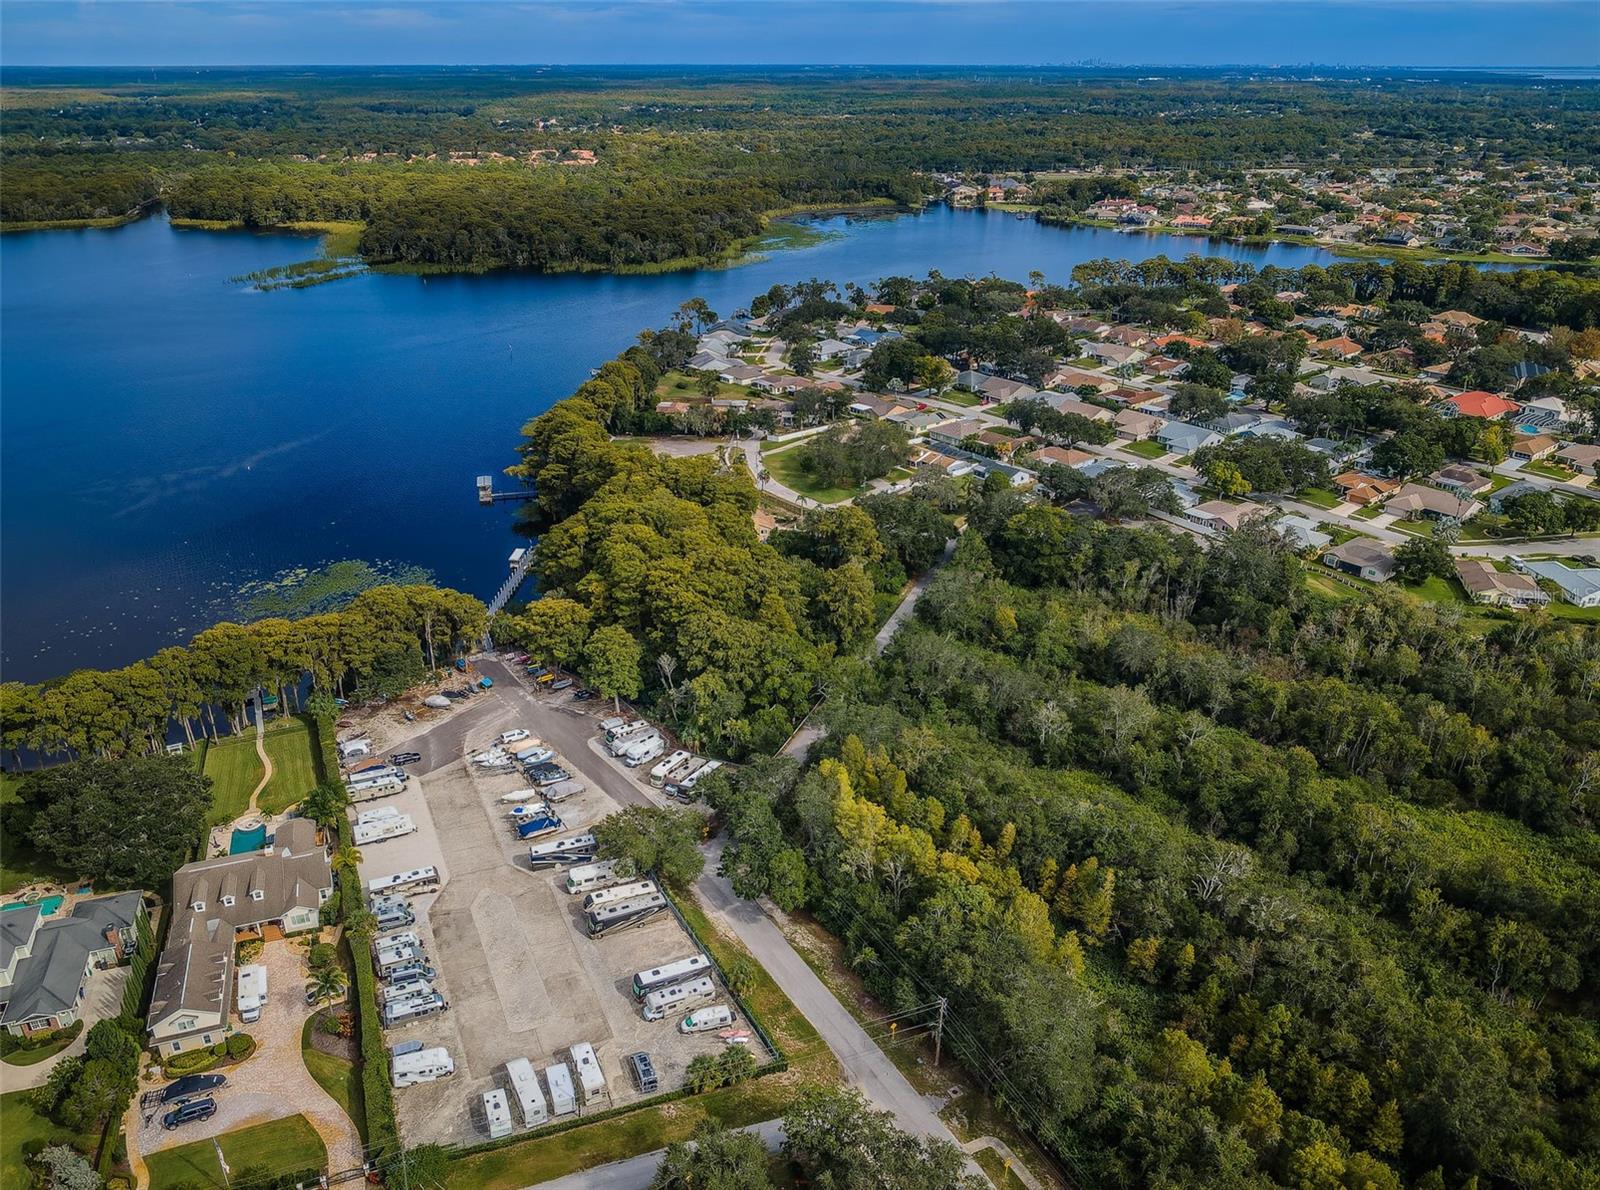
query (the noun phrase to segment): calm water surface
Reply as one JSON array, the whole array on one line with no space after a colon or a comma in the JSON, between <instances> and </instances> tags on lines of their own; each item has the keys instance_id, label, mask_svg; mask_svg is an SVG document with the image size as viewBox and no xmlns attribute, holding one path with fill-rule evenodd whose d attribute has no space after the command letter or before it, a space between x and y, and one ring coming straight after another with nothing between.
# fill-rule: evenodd
<instances>
[{"instance_id":1,"label":"calm water surface","mask_svg":"<svg viewBox=\"0 0 1600 1190\"><path fill-rule=\"evenodd\" d=\"M441 582L487 597L500 584L512 539L509 506L478 507L472 479L512 463L518 428L694 295L728 314L771 285L815 277L864 283L892 274L998 275L1024 281L1032 268L1063 282L1073 265L1091 259L1212 254L1291 267L1333 259L1319 250L1289 245L1245 248L1189 238L1041 227L1031 220L938 207L914 218L817 220L835 238L736 268L645 277L498 275L425 279L371 274L307 289L255 293L230 278L312 255L304 237L175 230L158 217L111 231L56 231L0 237L0 654L7 679L38 680L83 665L110 666L132 661L236 611L239 587L294 568L347 559L427 568Z\"/></svg>"}]
</instances>

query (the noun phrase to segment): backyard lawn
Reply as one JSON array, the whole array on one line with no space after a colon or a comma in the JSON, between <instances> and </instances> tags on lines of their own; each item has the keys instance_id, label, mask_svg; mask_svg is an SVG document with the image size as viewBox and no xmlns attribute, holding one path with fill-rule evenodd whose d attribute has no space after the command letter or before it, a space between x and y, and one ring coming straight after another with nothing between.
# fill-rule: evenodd
<instances>
[{"instance_id":1,"label":"backyard lawn","mask_svg":"<svg viewBox=\"0 0 1600 1190\"><path fill-rule=\"evenodd\" d=\"M763 457L763 464L774 479L794 491L822 503L838 503L849 499L858 494L862 489L831 488L822 486L800 465L800 449L771 453Z\"/></svg>"},{"instance_id":2,"label":"backyard lawn","mask_svg":"<svg viewBox=\"0 0 1600 1190\"><path fill-rule=\"evenodd\" d=\"M366 1143L366 1115L361 1075L355 1063L347 1059L319 1051L312 1046L312 1033L319 1015L314 1014L306 1020L302 1033L302 1057L308 1071L321 1087L341 1106L357 1128L363 1142Z\"/></svg>"},{"instance_id":3,"label":"backyard lawn","mask_svg":"<svg viewBox=\"0 0 1600 1190\"><path fill-rule=\"evenodd\" d=\"M274 769L273 775L259 800L259 807L265 812L278 814L303 799L317 784L315 744L307 724L299 720L286 720L268 728L264 743Z\"/></svg>"},{"instance_id":4,"label":"backyard lawn","mask_svg":"<svg viewBox=\"0 0 1600 1190\"><path fill-rule=\"evenodd\" d=\"M14 832L4 832L0 837L0 893L10 893L27 885L43 881L64 884L72 875L62 871L40 854L23 838L15 837ZM2 774L0 778L0 806L18 800L17 788L23 778L13 774Z\"/></svg>"},{"instance_id":5,"label":"backyard lawn","mask_svg":"<svg viewBox=\"0 0 1600 1190\"><path fill-rule=\"evenodd\" d=\"M1152 460L1163 458L1168 452L1166 448L1159 443L1152 440L1141 440L1121 444L1119 449L1145 459Z\"/></svg>"},{"instance_id":6,"label":"backyard lawn","mask_svg":"<svg viewBox=\"0 0 1600 1190\"><path fill-rule=\"evenodd\" d=\"M244 734L213 743L207 748L203 773L213 781L212 809L207 818L208 825L218 825L235 819L246 811L252 793L262 777L264 770L256 751L254 733L252 729Z\"/></svg>"},{"instance_id":7,"label":"backyard lawn","mask_svg":"<svg viewBox=\"0 0 1600 1190\"><path fill-rule=\"evenodd\" d=\"M666 373L659 382L656 391L657 398L661 400L682 399L705 399L706 394L701 390L699 375L675 370ZM713 397L726 398L750 399L761 394L744 386L719 381Z\"/></svg>"},{"instance_id":8,"label":"backyard lawn","mask_svg":"<svg viewBox=\"0 0 1600 1190\"><path fill-rule=\"evenodd\" d=\"M225 1180L212 1140L203 1140L146 1156L152 1187L185 1185L224 1187L244 1176L254 1181L264 1181L282 1175L320 1169L326 1163L326 1150L315 1130L302 1114L228 1133L218 1138L230 1172Z\"/></svg>"},{"instance_id":9,"label":"backyard lawn","mask_svg":"<svg viewBox=\"0 0 1600 1190\"><path fill-rule=\"evenodd\" d=\"M28 1103L29 1091L18 1091L0 1096L0 1187L24 1187L32 1185L31 1175L23 1161L22 1150L32 1142L52 1143L63 1142L86 1152L92 1158L96 1137L82 1135L56 1125L35 1113Z\"/></svg>"}]
</instances>

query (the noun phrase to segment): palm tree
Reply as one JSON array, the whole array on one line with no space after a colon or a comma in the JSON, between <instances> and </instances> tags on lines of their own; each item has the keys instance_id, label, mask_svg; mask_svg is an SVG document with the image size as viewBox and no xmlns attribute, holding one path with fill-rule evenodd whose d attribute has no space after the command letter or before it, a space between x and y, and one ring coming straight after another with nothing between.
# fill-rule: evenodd
<instances>
[{"instance_id":1,"label":"palm tree","mask_svg":"<svg viewBox=\"0 0 1600 1190\"><path fill-rule=\"evenodd\" d=\"M331 965L312 970L307 983L307 991L311 998L327 1007L344 992L347 981L342 971L336 966Z\"/></svg>"},{"instance_id":2,"label":"palm tree","mask_svg":"<svg viewBox=\"0 0 1600 1190\"><path fill-rule=\"evenodd\" d=\"M344 845L332 856L331 865L336 873L342 874L355 872L363 861L363 856L360 850L352 845Z\"/></svg>"}]
</instances>

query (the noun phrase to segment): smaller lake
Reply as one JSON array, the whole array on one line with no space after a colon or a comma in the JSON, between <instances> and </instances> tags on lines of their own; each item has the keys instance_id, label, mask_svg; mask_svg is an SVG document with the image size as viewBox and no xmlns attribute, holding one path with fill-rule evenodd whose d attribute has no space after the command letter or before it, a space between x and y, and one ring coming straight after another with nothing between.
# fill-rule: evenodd
<instances>
[{"instance_id":1,"label":"smaller lake","mask_svg":"<svg viewBox=\"0 0 1600 1190\"><path fill-rule=\"evenodd\" d=\"M1034 269L1059 282L1084 260L1201 254L1290 267L1335 259L1322 250L1294 245L1247 246L1183 237L1044 227L1031 219L938 207L912 217L810 219L829 239L737 267L651 276L501 274L426 278L369 274L317 287L258 293L230 280L242 274L307 258L314 250L304 237L176 230L161 216L116 229L25 233L0 236L0 594L5 678L34 681L84 665L113 666L147 655L237 611L241 588L289 570L348 559L428 569L438 581L487 597L500 584L513 539L508 508L477 506L472 479L512 463L518 429L693 295L727 315L770 286L815 277L866 285L886 275L998 275L1022 281Z\"/></svg>"}]
</instances>

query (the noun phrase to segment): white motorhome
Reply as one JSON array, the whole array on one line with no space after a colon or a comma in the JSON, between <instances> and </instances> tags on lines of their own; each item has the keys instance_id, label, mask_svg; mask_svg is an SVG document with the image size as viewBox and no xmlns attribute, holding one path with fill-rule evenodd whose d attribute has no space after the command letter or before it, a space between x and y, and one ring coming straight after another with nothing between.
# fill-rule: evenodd
<instances>
[{"instance_id":1,"label":"white motorhome","mask_svg":"<svg viewBox=\"0 0 1600 1190\"><path fill-rule=\"evenodd\" d=\"M565 882L566 891L570 894L584 893L607 886L615 880L616 861L608 860L576 867L570 870Z\"/></svg>"},{"instance_id":2,"label":"white motorhome","mask_svg":"<svg viewBox=\"0 0 1600 1190\"><path fill-rule=\"evenodd\" d=\"M715 983L709 975L702 975L684 981L656 988L645 995L642 1010L644 1019L652 1021L664 1019L673 1010L715 997L716 991Z\"/></svg>"},{"instance_id":3,"label":"white motorhome","mask_svg":"<svg viewBox=\"0 0 1600 1190\"><path fill-rule=\"evenodd\" d=\"M569 1069L565 1063L557 1063L545 1068L545 1078L550 1091L551 1114L558 1117L576 1112L577 1106L574 1086Z\"/></svg>"},{"instance_id":4,"label":"white motorhome","mask_svg":"<svg viewBox=\"0 0 1600 1190\"><path fill-rule=\"evenodd\" d=\"M405 963L426 962L426 954L420 947L408 944L390 946L386 945L379 948L375 957L378 970L380 974L385 970Z\"/></svg>"},{"instance_id":5,"label":"white motorhome","mask_svg":"<svg viewBox=\"0 0 1600 1190\"><path fill-rule=\"evenodd\" d=\"M723 766L723 761L713 759L708 761L677 783L682 791L686 793L693 790L700 781L710 774Z\"/></svg>"},{"instance_id":6,"label":"white motorhome","mask_svg":"<svg viewBox=\"0 0 1600 1190\"><path fill-rule=\"evenodd\" d=\"M441 996L436 994L429 999L407 1001L392 1005L384 1005L381 1010L383 1026L387 1028L400 1026L446 1010L449 1004Z\"/></svg>"},{"instance_id":7,"label":"white motorhome","mask_svg":"<svg viewBox=\"0 0 1600 1190\"><path fill-rule=\"evenodd\" d=\"M483 1094L482 1098L488 1134L493 1140L510 1135L513 1130L513 1124L505 1090L497 1088Z\"/></svg>"},{"instance_id":8,"label":"white motorhome","mask_svg":"<svg viewBox=\"0 0 1600 1190\"><path fill-rule=\"evenodd\" d=\"M610 904L635 898L647 896L658 891L656 884L650 880L637 880L607 888L599 889L587 895L582 904L585 911L591 911Z\"/></svg>"},{"instance_id":9,"label":"white motorhome","mask_svg":"<svg viewBox=\"0 0 1600 1190\"><path fill-rule=\"evenodd\" d=\"M530 864L536 868L575 862L591 862L596 844L595 837L592 833L586 832L563 839L532 844L529 849ZM576 857L583 857L581 861Z\"/></svg>"},{"instance_id":10,"label":"white motorhome","mask_svg":"<svg viewBox=\"0 0 1600 1190\"><path fill-rule=\"evenodd\" d=\"M633 743L651 734L658 734L653 726L645 721L638 721L607 735L607 750L611 756L619 756Z\"/></svg>"},{"instance_id":11,"label":"white motorhome","mask_svg":"<svg viewBox=\"0 0 1600 1190\"><path fill-rule=\"evenodd\" d=\"M402 901L388 904L373 909L377 930L385 930L407 926L415 923L415 915L407 903Z\"/></svg>"},{"instance_id":12,"label":"white motorhome","mask_svg":"<svg viewBox=\"0 0 1600 1190\"><path fill-rule=\"evenodd\" d=\"M600 726L605 744L611 744L620 734L630 731L646 728L648 724L638 720L631 720L624 718L607 718L601 722Z\"/></svg>"},{"instance_id":13,"label":"white motorhome","mask_svg":"<svg viewBox=\"0 0 1600 1190\"><path fill-rule=\"evenodd\" d=\"M666 911L666 898L659 891L652 894L600 906L587 912L589 936L598 938L613 932L643 924Z\"/></svg>"},{"instance_id":14,"label":"white motorhome","mask_svg":"<svg viewBox=\"0 0 1600 1190\"><path fill-rule=\"evenodd\" d=\"M263 1006L268 999L268 972L266 967L259 963L239 967L237 975L237 997L236 1004L241 1021L251 1023L259 1020Z\"/></svg>"},{"instance_id":15,"label":"white motorhome","mask_svg":"<svg viewBox=\"0 0 1600 1190\"><path fill-rule=\"evenodd\" d=\"M433 866L424 867L373 878L368 882L368 891L372 894L388 892L403 888L428 886L439 883L439 874L437 868Z\"/></svg>"},{"instance_id":16,"label":"white motorhome","mask_svg":"<svg viewBox=\"0 0 1600 1190\"><path fill-rule=\"evenodd\" d=\"M365 846L402 837L415 832L417 828L413 820L407 815L400 814L366 822L359 822L355 825L352 836L356 847Z\"/></svg>"},{"instance_id":17,"label":"white motorhome","mask_svg":"<svg viewBox=\"0 0 1600 1190\"><path fill-rule=\"evenodd\" d=\"M654 968L641 971L635 974L632 981L633 993L637 999L641 999L651 990L687 977L712 970L710 960L704 953L697 952L691 956L673 961Z\"/></svg>"},{"instance_id":18,"label":"white motorhome","mask_svg":"<svg viewBox=\"0 0 1600 1190\"><path fill-rule=\"evenodd\" d=\"M534 1069L526 1058L515 1058L508 1062L506 1067L512 1088L512 1095L516 1102L525 1127L531 1128L546 1122L548 1118L547 1106Z\"/></svg>"},{"instance_id":19,"label":"white motorhome","mask_svg":"<svg viewBox=\"0 0 1600 1190\"><path fill-rule=\"evenodd\" d=\"M399 1088L433 1081L453 1075L455 1069L452 1057L445 1047L440 1046L393 1054L391 1062L391 1080L394 1087Z\"/></svg>"},{"instance_id":20,"label":"white motorhome","mask_svg":"<svg viewBox=\"0 0 1600 1190\"><path fill-rule=\"evenodd\" d=\"M399 792L405 788L406 778L396 773L386 773L376 777L348 783L347 790L353 801L369 800Z\"/></svg>"},{"instance_id":21,"label":"white motorhome","mask_svg":"<svg viewBox=\"0 0 1600 1190\"><path fill-rule=\"evenodd\" d=\"M418 979L410 982L386 986L378 990L379 1002L384 1005L394 1005L431 998L438 993L433 985L425 979Z\"/></svg>"},{"instance_id":22,"label":"white motorhome","mask_svg":"<svg viewBox=\"0 0 1600 1190\"><path fill-rule=\"evenodd\" d=\"M384 806L363 810L358 813L356 820L357 825L379 821L384 819L400 817L403 813L395 806Z\"/></svg>"},{"instance_id":23,"label":"white motorhome","mask_svg":"<svg viewBox=\"0 0 1600 1190\"><path fill-rule=\"evenodd\" d=\"M734 1019L732 1009L725 1005L718 1004L699 1009L683 1018L679 1026L680 1033L690 1034L708 1031L730 1025Z\"/></svg>"},{"instance_id":24,"label":"white motorhome","mask_svg":"<svg viewBox=\"0 0 1600 1190\"><path fill-rule=\"evenodd\" d=\"M664 785L669 776L692 759L692 754L685 750L679 750L672 753L653 767L649 774L649 780L652 787L660 788Z\"/></svg>"},{"instance_id":25,"label":"white motorhome","mask_svg":"<svg viewBox=\"0 0 1600 1190\"><path fill-rule=\"evenodd\" d=\"M606 1082L594 1049L590 1043L582 1042L573 1045L570 1051L573 1064L577 1072L585 1103L592 1103L606 1093Z\"/></svg>"},{"instance_id":26,"label":"white motorhome","mask_svg":"<svg viewBox=\"0 0 1600 1190\"><path fill-rule=\"evenodd\" d=\"M660 735L646 737L632 744L621 756L626 767L636 768L655 760L665 749L665 741Z\"/></svg>"}]
</instances>

